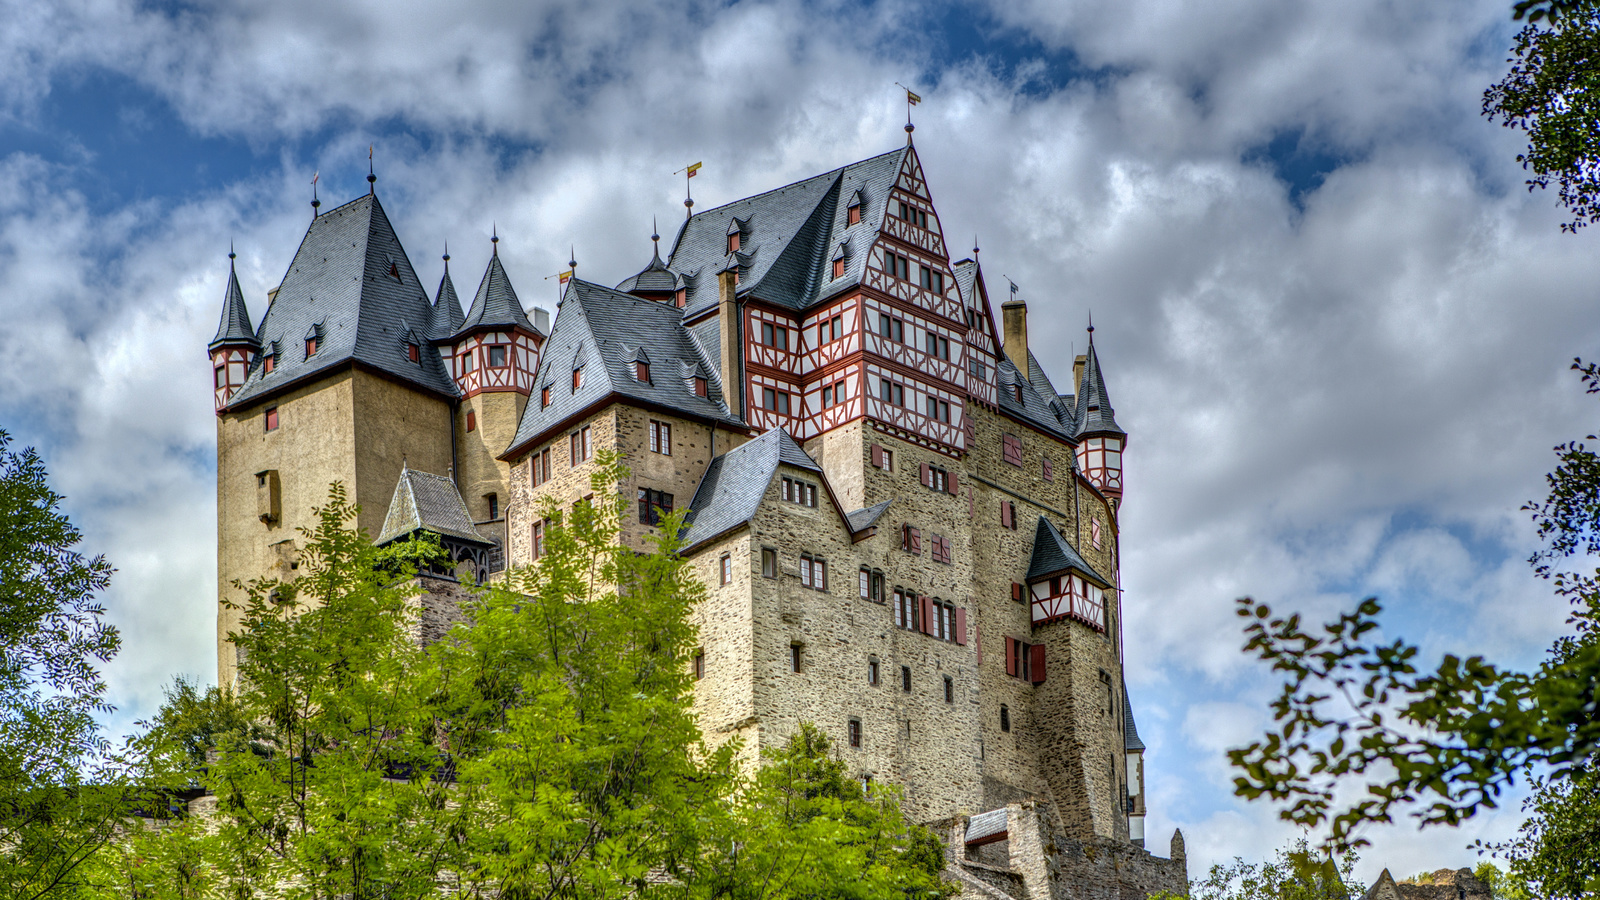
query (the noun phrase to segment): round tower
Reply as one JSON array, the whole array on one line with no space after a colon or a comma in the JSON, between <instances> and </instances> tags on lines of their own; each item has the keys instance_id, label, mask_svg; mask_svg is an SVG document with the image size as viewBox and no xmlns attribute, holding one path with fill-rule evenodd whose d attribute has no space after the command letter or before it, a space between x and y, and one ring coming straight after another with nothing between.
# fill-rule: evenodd
<instances>
[{"instance_id":1,"label":"round tower","mask_svg":"<svg viewBox=\"0 0 1600 900\"><path fill-rule=\"evenodd\" d=\"M214 396L215 410L219 416L229 400L245 382L253 356L259 353L260 343L251 329L249 313L237 280L234 262L236 255L230 247L230 270L219 327L208 349L214 372Z\"/></svg>"},{"instance_id":2,"label":"round tower","mask_svg":"<svg viewBox=\"0 0 1600 900\"><path fill-rule=\"evenodd\" d=\"M1116 424L1093 341L1093 323L1088 326L1089 344L1085 355L1078 390L1076 417L1077 457L1079 467L1089 481L1116 504L1120 502L1123 487L1122 456L1128 434Z\"/></svg>"}]
</instances>

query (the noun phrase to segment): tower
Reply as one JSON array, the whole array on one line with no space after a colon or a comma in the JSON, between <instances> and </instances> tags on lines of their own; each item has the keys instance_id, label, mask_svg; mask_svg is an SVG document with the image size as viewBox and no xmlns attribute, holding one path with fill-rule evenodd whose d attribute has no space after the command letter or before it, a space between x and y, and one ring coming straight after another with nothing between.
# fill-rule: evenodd
<instances>
[{"instance_id":1,"label":"tower","mask_svg":"<svg viewBox=\"0 0 1600 900\"><path fill-rule=\"evenodd\" d=\"M238 283L234 262L236 255L230 248L230 268L218 330L208 347L214 373L214 398L215 408L219 415L231 397L244 385L247 372L260 350L260 344L252 330L250 316Z\"/></svg>"},{"instance_id":2,"label":"tower","mask_svg":"<svg viewBox=\"0 0 1600 900\"><path fill-rule=\"evenodd\" d=\"M1094 327L1089 325L1089 345L1083 360L1076 410L1079 467L1094 486L1116 503L1120 502L1123 488L1122 469L1122 453L1125 447L1127 435L1116 423L1093 341Z\"/></svg>"}]
</instances>

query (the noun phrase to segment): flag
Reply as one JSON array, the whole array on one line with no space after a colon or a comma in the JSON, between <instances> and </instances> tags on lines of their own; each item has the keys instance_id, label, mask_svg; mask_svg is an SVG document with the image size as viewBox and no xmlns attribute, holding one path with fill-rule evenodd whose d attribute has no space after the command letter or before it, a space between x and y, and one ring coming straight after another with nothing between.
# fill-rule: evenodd
<instances>
[{"instance_id":1,"label":"flag","mask_svg":"<svg viewBox=\"0 0 1600 900\"><path fill-rule=\"evenodd\" d=\"M907 100L910 105L914 106L920 104L920 96L907 89Z\"/></svg>"},{"instance_id":2,"label":"flag","mask_svg":"<svg viewBox=\"0 0 1600 900\"><path fill-rule=\"evenodd\" d=\"M320 172L316 172L311 182L314 186L317 183L320 176Z\"/></svg>"},{"instance_id":3,"label":"flag","mask_svg":"<svg viewBox=\"0 0 1600 900\"><path fill-rule=\"evenodd\" d=\"M570 269L559 273L559 284L565 284L572 278L574 273L573 270Z\"/></svg>"},{"instance_id":4,"label":"flag","mask_svg":"<svg viewBox=\"0 0 1600 900\"><path fill-rule=\"evenodd\" d=\"M702 162L698 162L687 167L686 171L689 178L695 177L696 174L702 166Z\"/></svg>"}]
</instances>

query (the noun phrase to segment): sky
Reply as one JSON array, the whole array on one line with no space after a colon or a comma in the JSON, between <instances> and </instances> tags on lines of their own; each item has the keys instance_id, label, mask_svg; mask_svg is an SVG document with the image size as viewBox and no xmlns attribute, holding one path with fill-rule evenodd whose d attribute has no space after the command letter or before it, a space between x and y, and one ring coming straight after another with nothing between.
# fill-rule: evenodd
<instances>
[{"instance_id":1,"label":"sky","mask_svg":"<svg viewBox=\"0 0 1600 900\"><path fill-rule=\"evenodd\" d=\"M1147 755L1151 846L1183 828L1193 877L1236 855L1258 860L1298 834L1267 806L1235 799L1223 751L1263 733L1274 679L1243 653L1233 600L1246 595L1323 620L1373 594L1385 602L1385 633L1417 640L1431 658L1448 651L1531 665L1562 627L1565 609L1525 563L1537 544L1522 503L1541 496L1553 445L1592 431L1593 408L1568 365L1596 355L1597 231L1563 234L1554 197L1525 189L1518 135L1480 117L1481 91L1504 72L1511 0L1124 0L617 3L612 0L165 2L0 0L0 428L41 452L89 551L105 553L118 570L105 603L125 642L109 669L119 733L153 711L173 676L215 680L215 436L206 345L217 325L231 244L250 311L259 320L309 221L312 175L328 208L363 193L371 145L382 199L424 283L436 283L447 240L463 292L487 264L491 230L524 304L554 307L554 274L573 252L583 277L614 284L647 262L653 216L667 235L682 215L683 165L705 162L693 188L702 209L892 149L903 142L904 84L920 93L915 141L952 248L977 240L996 296L1010 276L1030 305L1030 347L1061 384L1092 312L1111 399L1129 436L1122 527L1128 681ZM1458 829L1374 828L1359 876L1475 864L1470 841L1509 836L1521 818L1514 798Z\"/></svg>"}]
</instances>

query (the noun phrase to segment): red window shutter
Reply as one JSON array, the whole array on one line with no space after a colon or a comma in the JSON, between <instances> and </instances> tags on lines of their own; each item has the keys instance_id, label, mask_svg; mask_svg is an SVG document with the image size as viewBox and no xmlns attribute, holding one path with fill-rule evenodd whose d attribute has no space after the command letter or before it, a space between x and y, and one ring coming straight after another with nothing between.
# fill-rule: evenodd
<instances>
[{"instance_id":1,"label":"red window shutter","mask_svg":"<svg viewBox=\"0 0 1600 900\"><path fill-rule=\"evenodd\" d=\"M469 433L475 431L476 426L475 415L475 411L468 410L466 417L466 429Z\"/></svg>"},{"instance_id":2,"label":"red window shutter","mask_svg":"<svg viewBox=\"0 0 1600 900\"><path fill-rule=\"evenodd\" d=\"M1029 649L1031 656L1030 664L1032 684L1042 684L1046 679L1046 663L1045 644L1034 644Z\"/></svg>"},{"instance_id":3,"label":"red window shutter","mask_svg":"<svg viewBox=\"0 0 1600 900\"><path fill-rule=\"evenodd\" d=\"M950 495L959 495L958 476L953 472L947 476L947 488Z\"/></svg>"},{"instance_id":4,"label":"red window shutter","mask_svg":"<svg viewBox=\"0 0 1600 900\"><path fill-rule=\"evenodd\" d=\"M913 527L910 530L911 553L921 555L921 542L920 529Z\"/></svg>"},{"instance_id":5,"label":"red window shutter","mask_svg":"<svg viewBox=\"0 0 1600 900\"><path fill-rule=\"evenodd\" d=\"M930 486L930 466L925 462L920 464L920 482L925 487Z\"/></svg>"},{"instance_id":6,"label":"red window shutter","mask_svg":"<svg viewBox=\"0 0 1600 900\"><path fill-rule=\"evenodd\" d=\"M1012 598L1014 602L1023 602L1023 584L1012 582Z\"/></svg>"},{"instance_id":7,"label":"red window shutter","mask_svg":"<svg viewBox=\"0 0 1600 900\"><path fill-rule=\"evenodd\" d=\"M930 596L924 595L919 598L921 609L922 632L932 635L937 633L937 624L934 618L935 613Z\"/></svg>"},{"instance_id":8,"label":"red window shutter","mask_svg":"<svg viewBox=\"0 0 1600 900\"><path fill-rule=\"evenodd\" d=\"M1012 525L1012 518L1011 503L1008 501L1001 501L1000 509L1001 515L1001 523L1003 527L1010 528Z\"/></svg>"},{"instance_id":9,"label":"red window shutter","mask_svg":"<svg viewBox=\"0 0 1600 900\"><path fill-rule=\"evenodd\" d=\"M873 466L879 468L883 468L884 461L883 456L883 449L881 445L873 444L871 448L871 461Z\"/></svg>"},{"instance_id":10,"label":"red window shutter","mask_svg":"<svg viewBox=\"0 0 1600 900\"><path fill-rule=\"evenodd\" d=\"M911 546L910 537L911 527L907 524L902 525L902 550L909 551Z\"/></svg>"},{"instance_id":11,"label":"red window shutter","mask_svg":"<svg viewBox=\"0 0 1600 900\"><path fill-rule=\"evenodd\" d=\"M983 661L983 655L981 637L981 624L975 622L974 627L974 645L976 657L976 664L981 666Z\"/></svg>"},{"instance_id":12,"label":"red window shutter","mask_svg":"<svg viewBox=\"0 0 1600 900\"><path fill-rule=\"evenodd\" d=\"M1017 676L1019 663L1018 654L1018 643L1014 638L1005 637L1006 649L1006 674L1013 677Z\"/></svg>"},{"instance_id":13,"label":"red window shutter","mask_svg":"<svg viewBox=\"0 0 1600 900\"><path fill-rule=\"evenodd\" d=\"M955 611L955 639L957 644L965 646L967 642L966 629L966 609L958 607Z\"/></svg>"}]
</instances>

